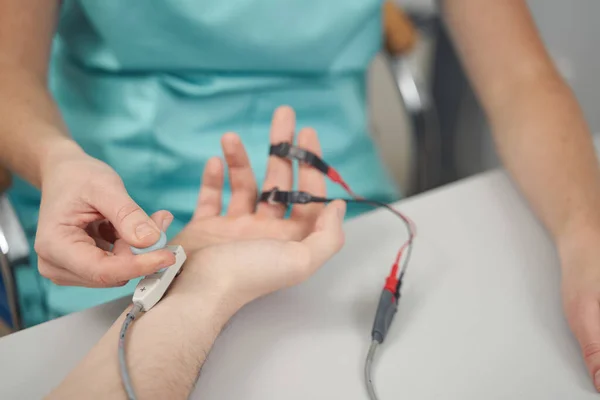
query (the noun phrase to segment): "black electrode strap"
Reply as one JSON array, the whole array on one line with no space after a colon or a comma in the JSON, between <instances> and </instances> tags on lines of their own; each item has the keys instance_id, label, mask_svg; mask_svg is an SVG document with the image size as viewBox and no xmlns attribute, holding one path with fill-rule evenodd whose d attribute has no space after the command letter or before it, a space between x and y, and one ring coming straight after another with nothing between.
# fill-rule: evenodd
<instances>
[{"instance_id":1,"label":"black electrode strap","mask_svg":"<svg viewBox=\"0 0 600 400\"><path fill-rule=\"evenodd\" d=\"M328 201L328 199L323 197L314 196L309 193L300 191L281 191L276 188L269 191L262 192L258 200L260 202L266 202L272 204L283 204L285 205L292 204L324 203Z\"/></svg>"},{"instance_id":2,"label":"black electrode strap","mask_svg":"<svg viewBox=\"0 0 600 400\"><path fill-rule=\"evenodd\" d=\"M269 153L271 155L292 160L296 160L309 165L317 169L323 173L328 175L329 169L329 165L322 160L319 156L307 150L294 146L290 143L282 142L282 143L271 145Z\"/></svg>"}]
</instances>

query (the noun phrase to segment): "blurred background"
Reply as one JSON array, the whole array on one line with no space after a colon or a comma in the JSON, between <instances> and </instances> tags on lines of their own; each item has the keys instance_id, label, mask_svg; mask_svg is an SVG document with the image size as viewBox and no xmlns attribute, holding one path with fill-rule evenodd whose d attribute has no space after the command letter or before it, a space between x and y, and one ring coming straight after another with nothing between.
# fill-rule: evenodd
<instances>
[{"instance_id":1,"label":"blurred background","mask_svg":"<svg viewBox=\"0 0 600 400\"><path fill-rule=\"evenodd\" d=\"M379 56L370 72L370 80L373 133L378 141L387 164L402 187L410 187L409 193L413 193L475 174L499 166L487 122L459 63L439 16L436 1L432 0L395 0L412 18L419 27L420 33L416 48L408 55L402 56L401 64L409 64L416 79L427 102L429 126L434 128L438 125L439 131L428 133L434 143L430 147L428 156L418 152L430 169L422 182L411 182L417 160L409 160L413 152L407 151L423 133L416 132L409 122L411 117L401 102L402 97L390 89L394 78L389 72L386 57ZM564 1L560 0L527 0L544 41L558 68L579 99L595 137L596 145L600 150L600 114L597 107L600 102L600 79L596 76L600 68L600 53L597 42L600 32L596 19L600 12L600 2L593 0Z\"/></svg>"}]
</instances>

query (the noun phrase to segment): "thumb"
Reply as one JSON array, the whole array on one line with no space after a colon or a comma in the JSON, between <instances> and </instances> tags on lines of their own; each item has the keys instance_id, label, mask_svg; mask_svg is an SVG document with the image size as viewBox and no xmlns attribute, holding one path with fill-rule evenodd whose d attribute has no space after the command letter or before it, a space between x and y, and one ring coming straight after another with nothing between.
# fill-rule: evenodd
<instances>
[{"instance_id":1,"label":"thumb","mask_svg":"<svg viewBox=\"0 0 600 400\"><path fill-rule=\"evenodd\" d=\"M315 270L331 258L334 254L340 250L344 242L344 235L342 225L346 209L346 204L342 201L334 201L325 207L322 211L316 223L314 231L302 241L308 247L311 254L311 264L310 269Z\"/></svg>"},{"instance_id":2,"label":"thumb","mask_svg":"<svg viewBox=\"0 0 600 400\"><path fill-rule=\"evenodd\" d=\"M600 304L596 301L589 301L583 304L580 304L574 316L576 320L573 328L580 344L585 363L593 381L596 389L600 392Z\"/></svg>"},{"instance_id":3,"label":"thumb","mask_svg":"<svg viewBox=\"0 0 600 400\"><path fill-rule=\"evenodd\" d=\"M137 247L147 247L152 245L158 241L160 237L160 230L156 223L144 212L138 204L131 199L123 185L119 185L108 190L103 190L102 194L94 197L94 201L92 205L107 219L111 222L121 238L129 245Z\"/></svg>"}]
</instances>

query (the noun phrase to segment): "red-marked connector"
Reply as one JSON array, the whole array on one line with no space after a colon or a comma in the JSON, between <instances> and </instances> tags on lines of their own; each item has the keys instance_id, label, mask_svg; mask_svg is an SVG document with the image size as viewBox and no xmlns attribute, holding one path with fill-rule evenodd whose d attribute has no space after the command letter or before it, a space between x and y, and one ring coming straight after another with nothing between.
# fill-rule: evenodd
<instances>
[{"instance_id":1,"label":"red-marked connector","mask_svg":"<svg viewBox=\"0 0 600 400\"><path fill-rule=\"evenodd\" d=\"M391 292L391 293L395 293L396 291L397 286L398 282L398 271L399 265L397 261L396 263L394 263L390 272L390 273L386 279L386 283L385 284L384 289Z\"/></svg>"},{"instance_id":2,"label":"red-marked connector","mask_svg":"<svg viewBox=\"0 0 600 400\"><path fill-rule=\"evenodd\" d=\"M356 199L361 199L361 197L355 194L350 187L343 179L339 173L333 168L329 167L327 174L328 178L333 182L339 185L352 197Z\"/></svg>"}]
</instances>

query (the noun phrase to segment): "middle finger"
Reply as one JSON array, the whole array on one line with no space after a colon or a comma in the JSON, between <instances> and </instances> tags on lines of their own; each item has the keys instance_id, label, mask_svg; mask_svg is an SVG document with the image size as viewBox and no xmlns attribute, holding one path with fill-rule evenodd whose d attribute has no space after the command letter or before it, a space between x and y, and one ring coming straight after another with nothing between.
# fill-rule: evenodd
<instances>
[{"instance_id":1,"label":"middle finger","mask_svg":"<svg viewBox=\"0 0 600 400\"><path fill-rule=\"evenodd\" d=\"M293 169L291 161L270 155L263 187L263 191L267 191L275 188L282 190L291 190L293 183ZM295 113L291 107L283 106L277 109L273 116L270 137L270 145L277 144L284 142L293 143L295 127ZM260 203L257 207L257 214L277 218L282 218L285 214L287 208L279 204Z\"/></svg>"}]
</instances>

